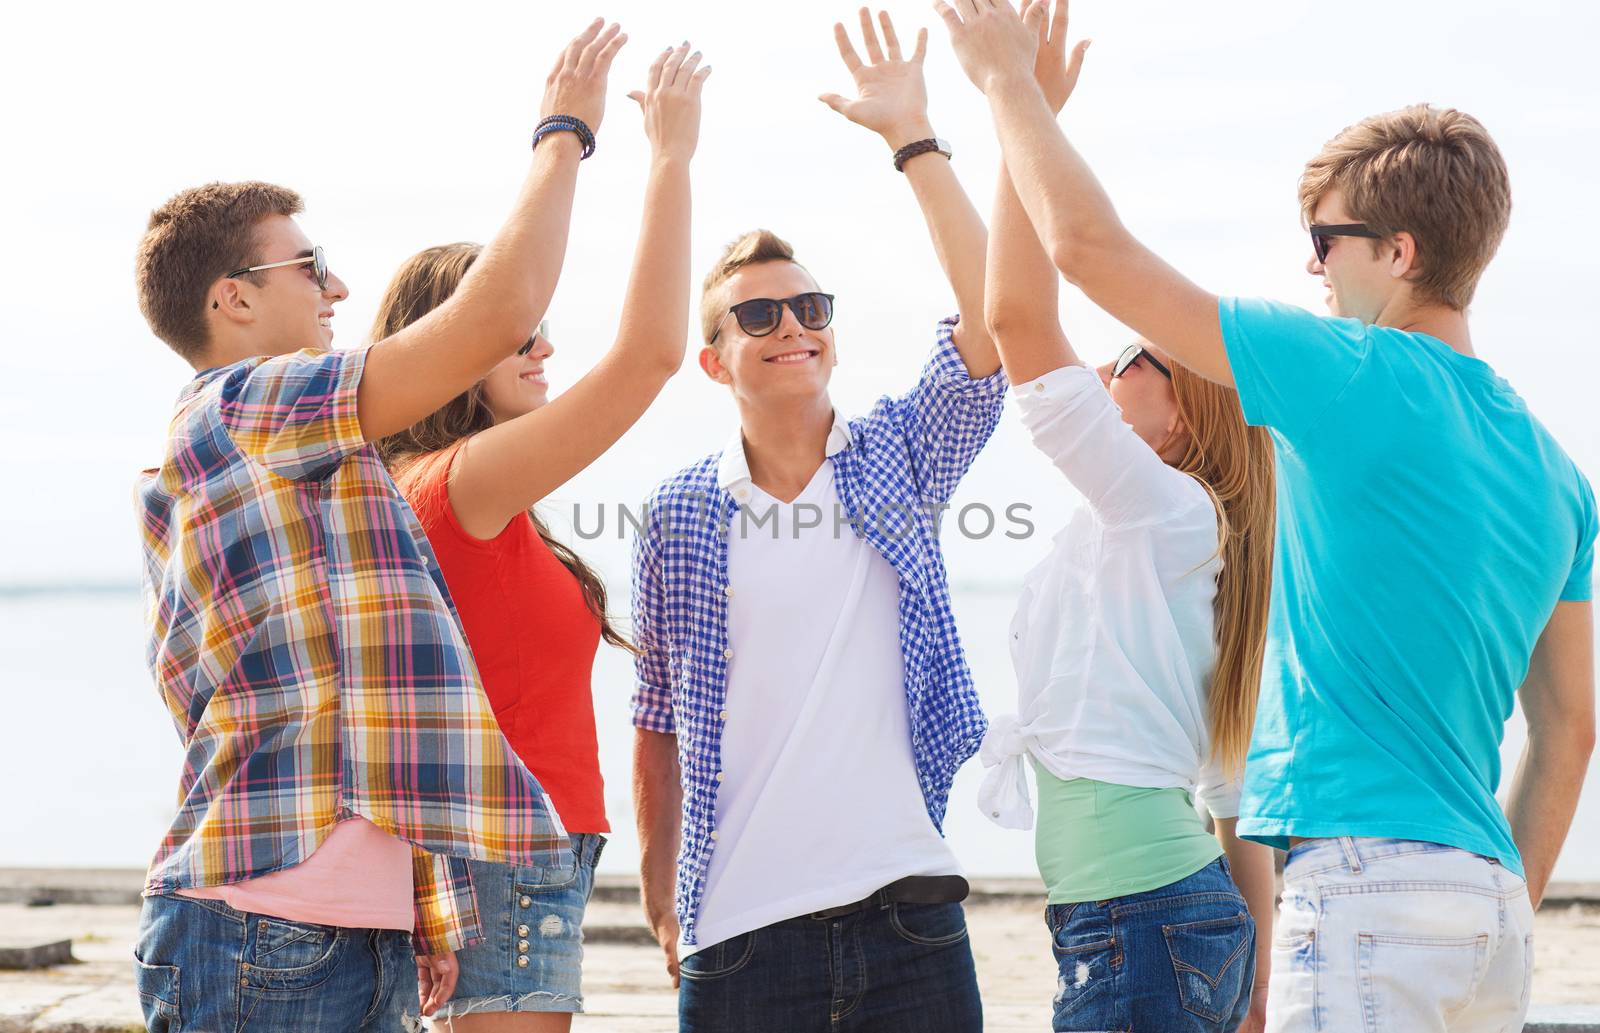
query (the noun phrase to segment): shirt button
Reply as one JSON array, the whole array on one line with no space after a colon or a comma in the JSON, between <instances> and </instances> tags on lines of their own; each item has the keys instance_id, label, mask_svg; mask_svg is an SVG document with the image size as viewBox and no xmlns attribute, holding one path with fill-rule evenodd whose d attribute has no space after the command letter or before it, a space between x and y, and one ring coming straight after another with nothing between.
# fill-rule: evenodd
<instances>
[{"instance_id":1,"label":"shirt button","mask_svg":"<svg viewBox=\"0 0 1600 1033\"><path fill-rule=\"evenodd\" d=\"M1045 390L1045 386L1041 383L1036 383L1034 389L1035 393L1043 393Z\"/></svg>"},{"instance_id":2,"label":"shirt button","mask_svg":"<svg viewBox=\"0 0 1600 1033\"><path fill-rule=\"evenodd\" d=\"M720 720L726 722L728 714L726 710L720 710L718 716Z\"/></svg>"},{"instance_id":3,"label":"shirt button","mask_svg":"<svg viewBox=\"0 0 1600 1033\"><path fill-rule=\"evenodd\" d=\"M518 967L525 968L529 966L529 958L525 955L519 955L517 961Z\"/></svg>"},{"instance_id":4,"label":"shirt button","mask_svg":"<svg viewBox=\"0 0 1600 1033\"><path fill-rule=\"evenodd\" d=\"M725 648L723 652L723 659L731 659L732 652L730 648Z\"/></svg>"},{"instance_id":5,"label":"shirt button","mask_svg":"<svg viewBox=\"0 0 1600 1033\"><path fill-rule=\"evenodd\" d=\"M997 820L1000 816L1000 811L992 811L991 816Z\"/></svg>"},{"instance_id":6,"label":"shirt button","mask_svg":"<svg viewBox=\"0 0 1600 1033\"><path fill-rule=\"evenodd\" d=\"M716 782L721 783L724 777L722 772L716 772L715 778Z\"/></svg>"},{"instance_id":7,"label":"shirt button","mask_svg":"<svg viewBox=\"0 0 1600 1033\"><path fill-rule=\"evenodd\" d=\"M519 900L519 905L523 908L527 908L531 906L531 897L527 895L522 895Z\"/></svg>"},{"instance_id":8,"label":"shirt button","mask_svg":"<svg viewBox=\"0 0 1600 1033\"><path fill-rule=\"evenodd\" d=\"M714 830L712 830L709 835L710 840L714 842L718 840L718 833Z\"/></svg>"},{"instance_id":9,"label":"shirt button","mask_svg":"<svg viewBox=\"0 0 1600 1033\"><path fill-rule=\"evenodd\" d=\"M733 590L731 586L729 586L724 588L724 593L726 597L731 597L733 594Z\"/></svg>"},{"instance_id":10,"label":"shirt button","mask_svg":"<svg viewBox=\"0 0 1600 1033\"><path fill-rule=\"evenodd\" d=\"M735 492L735 496L742 501L747 499L749 494L746 489L741 488Z\"/></svg>"}]
</instances>

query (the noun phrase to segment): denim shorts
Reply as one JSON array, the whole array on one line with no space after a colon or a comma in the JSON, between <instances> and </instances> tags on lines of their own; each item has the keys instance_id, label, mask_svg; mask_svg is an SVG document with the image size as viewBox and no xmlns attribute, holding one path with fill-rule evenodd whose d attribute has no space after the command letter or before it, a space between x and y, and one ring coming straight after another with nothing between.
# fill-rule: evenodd
<instances>
[{"instance_id":1,"label":"denim shorts","mask_svg":"<svg viewBox=\"0 0 1600 1033\"><path fill-rule=\"evenodd\" d=\"M1219 858L1192 875L1161 888L1102 901L1050 905L1046 911L1059 973L1052 1025L1054 1031L1160 1031L1164 1033L1234 1033L1249 1008L1255 963L1255 926L1243 899L1232 881L1226 858Z\"/></svg>"},{"instance_id":2,"label":"denim shorts","mask_svg":"<svg viewBox=\"0 0 1600 1033\"><path fill-rule=\"evenodd\" d=\"M581 1012L582 921L594 884L594 872L606 839L597 833L572 834L573 865L569 868L511 866L487 862L469 861L485 941L455 952L460 971L453 997L434 1014L436 1020L483 1012Z\"/></svg>"},{"instance_id":3,"label":"denim shorts","mask_svg":"<svg viewBox=\"0 0 1600 1033\"><path fill-rule=\"evenodd\" d=\"M297 1033L401 1033L421 1030L415 959L410 932L315 925L235 910L221 901L155 894L144 899L134 958L135 985L149 1033L196 1030L220 1033L293 1030Z\"/></svg>"}]
</instances>

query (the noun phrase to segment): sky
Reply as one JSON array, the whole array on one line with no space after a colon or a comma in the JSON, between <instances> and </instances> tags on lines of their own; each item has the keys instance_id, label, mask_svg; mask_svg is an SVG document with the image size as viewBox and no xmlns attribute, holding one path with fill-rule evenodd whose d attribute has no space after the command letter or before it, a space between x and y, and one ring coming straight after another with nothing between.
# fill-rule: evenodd
<instances>
[{"instance_id":1,"label":"sky","mask_svg":"<svg viewBox=\"0 0 1600 1033\"><path fill-rule=\"evenodd\" d=\"M353 292L335 318L336 347L363 343L382 288L402 259L433 243L488 239L504 216L525 170L544 79L558 50L596 14L619 20L632 39L616 61L596 155L582 165L567 262L549 314L557 354L547 365L554 391L571 384L611 343L633 246L648 157L638 112L627 97L660 47L690 38L713 67L694 175L694 282L731 237L760 225L784 235L837 303L834 399L848 413L910 385L951 302L910 190L881 140L826 108L816 95L851 90L830 35L834 19L853 24L854 6L814 2L513 4L458 0L449 4L218 5L213 3L29 5L7 12L0 67L8 157L0 166L5 247L0 247L0 472L10 489L0 519L0 592L10 585L134 584L139 552L131 493L135 472L159 461L167 415L190 371L145 328L134 298L133 254L149 211L178 190L214 179L265 179L294 187L308 204L302 223ZM1475 344L1592 477L1600 469L1599 336L1582 299L1593 296L1600 222L1592 191L1600 161L1600 88L1591 72L1600 11L1589 4L1244 0L1223 4L1077 0L1072 33L1096 40L1063 123L1137 235L1203 286L1220 293L1267 296L1322 310L1294 195L1298 171L1328 137L1365 115L1427 100L1475 113L1500 143L1510 169L1514 206L1509 232L1471 310ZM700 373L690 357L652 409L610 453L556 493L544 508L556 532L570 534L573 509L636 503L659 478L721 446L735 423L732 402ZM1070 490L1029 444L1011 411L965 483L956 504L1031 505L1038 533L1024 538L946 536L953 583L1004 589L1043 555L1073 500ZM928 26L930 115L979 209L987 211L999 154L982 99L960 73L937 15L922 1L888 5L904 40ZM1062 319L1080 352L1108 359L1132 335L1067 288ZM578 543L625 600L627 545L611 526L599 541Z\"/></svg>"}]
</instances>

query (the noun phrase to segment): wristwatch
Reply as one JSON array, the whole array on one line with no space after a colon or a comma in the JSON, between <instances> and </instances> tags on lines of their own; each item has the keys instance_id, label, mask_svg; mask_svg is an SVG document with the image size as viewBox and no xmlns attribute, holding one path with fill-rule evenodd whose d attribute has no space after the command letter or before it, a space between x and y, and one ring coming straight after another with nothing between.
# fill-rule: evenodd
<instances>
[{"instance_id":1,"label":"wristwatch","mask_svg":"<svg viewBox=\"0 0 1600 1033\"><path fill-rule=\"evenodd\" d=\"M948 142L939 138L928 138L913 142L899 149L894 153L893 162L895 169L903 173L903 167L906 161L921 154L937 152L949 160L952 156L952 148Z\"/></svg>"}]
</instances>

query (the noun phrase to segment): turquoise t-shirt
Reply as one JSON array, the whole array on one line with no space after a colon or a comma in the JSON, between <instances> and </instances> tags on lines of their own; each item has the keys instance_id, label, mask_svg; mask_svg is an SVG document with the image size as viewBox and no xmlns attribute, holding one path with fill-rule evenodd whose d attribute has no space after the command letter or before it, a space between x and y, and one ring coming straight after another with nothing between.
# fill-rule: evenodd
<instances>
[{"instance_id":1,"label":"turquoise t-shirt","mask_svg":"<svg viewBox=\"0 0 1600 1033\"><path fill-rule=\"evenodd\" d=\"M1295 307L1260 300L1223 299L1218 307L1222 332L1246 419L1269 428L1276 454L1278 523L1267 649L1257 718L1246 769L1238 832L1282 849L1289 837L1370 836L1438 842L1497 859L1519 875L1523 865L1497 800L1503 730L1535 644L1559 600L1589 600L1597 510L1589 483L1517 394L1486 365L1426 335L1314 315Z\"/></svg>"}]
</instances>

